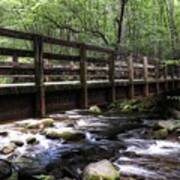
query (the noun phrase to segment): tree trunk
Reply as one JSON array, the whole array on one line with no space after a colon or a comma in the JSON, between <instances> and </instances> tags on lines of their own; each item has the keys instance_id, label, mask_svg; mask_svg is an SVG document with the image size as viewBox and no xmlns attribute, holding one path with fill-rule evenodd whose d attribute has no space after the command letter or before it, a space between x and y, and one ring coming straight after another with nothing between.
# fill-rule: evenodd
<instances>
[{"instance_id":1,"label":"tree trunk","mask_svg":"<svg viewBox=\"0 0 180 180\"><path fill-rule=\"evenodd\" d=\"M125 12L125 8L127 1L128 0L120 0L120 14L118 22L118 31L117 44L120 48L122 40L123 25L124 18Z\"/></svg>"},{"instance_id":2,"label":"tree trunk","mask_svg":"<svg viewBox=\"0 0 180 180\"><path fill-rule=\"evenodd\" d=\"M171 38L172 54L173 56L175 53L175 49L177 37L176 28L174 16L174 0L167 0L168 12L169 22L169 26Z\"/></svg>"}]
</instances>

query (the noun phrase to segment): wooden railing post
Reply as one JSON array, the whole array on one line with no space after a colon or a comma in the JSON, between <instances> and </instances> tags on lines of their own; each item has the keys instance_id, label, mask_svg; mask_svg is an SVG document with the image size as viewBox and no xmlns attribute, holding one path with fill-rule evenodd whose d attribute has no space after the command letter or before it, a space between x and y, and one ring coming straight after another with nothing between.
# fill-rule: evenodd
<instances>
[{"instance_id":1,"label":"wooden railing post","mask_svg":"<svg viewBox=\"0 0 180 180\"><path fill-rule=\"evenodd\" d=\"M34 44L35 62L35 77L36 95L36 107L35 105L36 113L36 117L44 117L46 113L45 96L44 76L44 70L43 53L43 42L41 37L37 36L36 36L34 40Z\"/></svg>"},{"instance_id":2,"label":"wooden railing post","mask_svg":"<svg viewBox=\"0 0 180 180\"><path fill-rule=\"evenodd\" d=\"M145 81L144 90L144 94L145 96L149 96L149 91L148 76L148 60L146 56L143 58L143 62L144 74L144 83Z\"/></svg>"},{"instance_id":3,"label":"wooden railing post","mask_svg":"<svg viewBox=\"0 0 180 180\"><path fill-rule=\"evenodd\" d=\"M129 97L130 99L134 98L134 81L133 83L134 79L134 70L133 61L133 57L131 54L128 58L128 66L129 80Z\"/></svg>"},{"instance_id":4,"label":"wooden railing post","mask_svg":"<svg viewBox=\"0 0 180 180\"><path fill-rule=\"evenodd\" d=\"M18 63L18 59L17 55L13 55L12 60L13 64L13 68L15 68L16 67ZM16 83L18 80L18 78L16 77L13 78L13 83Z\"/></svg>"},{"instance_id":5,"label":"wooden railing post","mask_svg":"<svg viewBox=\"0 0 180 180\"><path fill-rule=\"evenodd\" d=\"M160 65L159 58L156 62L155 68L155 72L156 86L156 90L158 95L160 92L160 88L159 83L160 79L159 78L159 73Z\"/></svg>"},{"instance_id":6,"label":"wooden railing post","mask_svg":"<svg viewBox=\"0 0 180 180\"><path fill-rule=\"evenodd\" d=\"M109 80L111 87L111 102L115 102L116 100L116 94L115 79L115 63L116 57L115 53L113 53L110 55L109 62Z\"/></svg>"},{"instance_id":7,"label":"wooden railing post","mask_svg":"<svg viewBox=\"0 0 180 180\"><path fill-rule=\"evenodd\" d=\"M164 64L164 73L165 87L166 91L170 90L169 89L169 85L167 84L169 84L168 81L168 65L166 64Z\"/></svg>"},{"instance_id":8,"label":"wooden railing post","mask_svg":"<svg viewBox=\"0 0 180 180\"><path fill-rule=\"evenodd\" d=\"M88 108L88 94L87 79L87 68L86 55L87 57L86 53L86 49L84 44L83 43L80 47L80 74L81 90L81 108L86 108L84 109Z\"/></svg>"},{"instance_id":9,"label":"wooden railing post","mask_svg":"<svg viewBox=\"0 0 180 180\"><path fill-rule=\"evenodd\" d=\"M175 87L175 65L172 65L172 88L174 91Z\"/></svg>"}]
</instances>

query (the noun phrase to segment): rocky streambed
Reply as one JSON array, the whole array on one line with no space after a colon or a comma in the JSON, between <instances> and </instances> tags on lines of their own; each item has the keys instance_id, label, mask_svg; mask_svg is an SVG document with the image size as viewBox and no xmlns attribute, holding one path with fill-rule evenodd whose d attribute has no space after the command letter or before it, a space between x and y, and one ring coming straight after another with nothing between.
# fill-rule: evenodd
<instances>
[{"instance_id":1,"label":"rocky streambed","mask_svg":"<svg viewBox=\"0 0 180 180\"><path fill-rule=\"evenodd\" d=\"M115 177L113 179L119 179L119 172L122 180L143 179L150 179L175 180L180 178L180 142L179 135L180 129L179 122L171 121L160 121L147 119L144 117L129 117L116 114L94 115L86 111L73 110L64 113L51 115L48 118L39 120L31 119L15 122L0 125L0 179L17 180L29 180L33 179L52 180L79 180L84 178L84 180L90 180L88 173L93 172L100 171L101 177L106 176L102 172ZM96 180L97 178L91 179Z\"/></svg>"}]
</instances>

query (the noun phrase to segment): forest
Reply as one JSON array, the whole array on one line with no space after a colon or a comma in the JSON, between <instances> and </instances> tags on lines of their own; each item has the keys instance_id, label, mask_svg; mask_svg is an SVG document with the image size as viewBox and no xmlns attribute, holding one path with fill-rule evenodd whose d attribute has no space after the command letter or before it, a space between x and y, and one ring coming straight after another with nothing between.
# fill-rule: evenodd
<instances>
[{"instance_id":1,"label":"forest","mask_svg":"<svg viewBox=\"0 0 180 180\"><path fill-rule=\"evenodd\" d=\"M63 39L83 42L121 49L135 53L139 53L147 55L151 55L162 58L171 58L179 59L180 43L180 0L67 0L0 0L0 26L12 29L22 30L28 32L38 33ZM6 44L10 43L13 47L13 42L7 42L7 40L1 40L1 43Z\"/></svg>"}]
</instances>

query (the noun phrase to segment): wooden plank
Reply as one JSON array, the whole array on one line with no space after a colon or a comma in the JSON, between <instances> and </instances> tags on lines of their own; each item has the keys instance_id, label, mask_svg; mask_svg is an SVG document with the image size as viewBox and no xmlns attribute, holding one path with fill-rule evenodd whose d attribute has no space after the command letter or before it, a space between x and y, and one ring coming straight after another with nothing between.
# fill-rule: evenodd
<instances>
[{"instance_id":1,"label":"wooden plank","mask_svg":"<svg viewBox=\"0 0 180 180\"><path fill-rule=\"evenodd\" d=\"M42 39L43 38L39 37L34 40L35 62L35 75L36 93L36 116L39 117L44 117L46 113L45 96L44 78L44 71L43 50L43 44Z\"/></svg>"},{"instance_id":2,"label":"wooden plank","mask_svg":"<svg viewBox=\"0 0 180 180\"><path fill-rule=\"evenodd\" d=\"M160 88L159 79L159 75L160 71L159 73L160 65L158 60L156 63L155 69L155 73L156 85L156 91L158 95L160 92Z\"/></svg>"},{"instance_id":3,"label":"wooden plank","mask_svg":"<svg viewBox=\"0 0 180 180\"><path fill-rule=\"evenodd\" d=\"M165 86L165 90L168 91L169 89L168 78L167 80L168 74L168 67L165 63L164 65L164 69L163 67L164 73Z\"/></svg>"},{"instance_id":4,"label":"wooden plank","mask_svg":"<svg viewBox=\"0 0 180 180\"><path fill-rule=\"evenodd\" d=\"M102 52L107 53L114 53L114 50L109 48L104 48L100 47L87 44L85 44L85 48L90 51Z\"/></svg>"},{"instance_id":5,"label":"wooden plank","mask_svg":"<svg viewBox=\"0 0 180 180\"><path fill-rule=\"evenodd\" d=\"M111 87L111 103L116 101L116 94L115 79L115 64L116 56L113 52L110 56L109 61L109 80Z\"/></svg>"},{"instance_id":6,"label":"wooden plank","mask_svg":"<svg viewBox=\"0 0 180 180\"><path fill-rule=\"evenodd\" d=\"M134 93L135 95L134 88L134 70L133 61L133 57L131 54L128 58L128 65L129 79L129 94L128 92L129 96L130 99L134 98Z\"/></svg>"},{"instance_id":7,"label":"wooden plank","mask_svg":"<svg viewBox=\"0 0 180 180\"><path fill-rule=\"evenodd\" d=\"M5 48L0 48L0 55L6 56L10 56L25 57L33 57L34 56L34 52L32 51L19 49Z\"/></svg>"},{"instance_id":8,"label":"wooden plank","mask_svg":"<svg viewBox=\"0 0 180 180\"><path fill-rule=\"evenodd\" d=\"M86 50L85 45L81 45L80 50L80 74L81 90L81 108L86 108L84 109L88 108L88 95L87 80L87 69L86 54Z\"/></svg>"},{"instance_id":9,"label":"wooden plank","mask_svg":"<svg viewBox=\"0 0 180 180\"><path fill-rule=\"evenodd\" d=\"M28 40L32 40L35 34L22 32L20 31L13 30L2 28L0 28L0 36L3 36L13 38L21 39Z\"/></svg>"},{"instance_id":10,"label":"wooden plank","mask_svg":"<svg viewBox=\"0 0 180 180\"><path fill-rule=\"evenodd\" d=\"M50 37L46 36L41 36L43 37L43 41L44 43L58 45L67 47L72 48L81 48L79 47L83 44L78 42L72 41L68 41L60 39Z\"/></svg>"},{"instance_id":11,"label":"wooden plank","mask_svg":"<svg viewBox=\"0 0 180 180\"><path fill-rule=\"evenodd\" d=\"M148 76L148 60L146 56L143 58L144 72L144 83L145 81L144 88L144 94L146 97L149 96L149 91Z\"/></svg>"}]
</instances>

